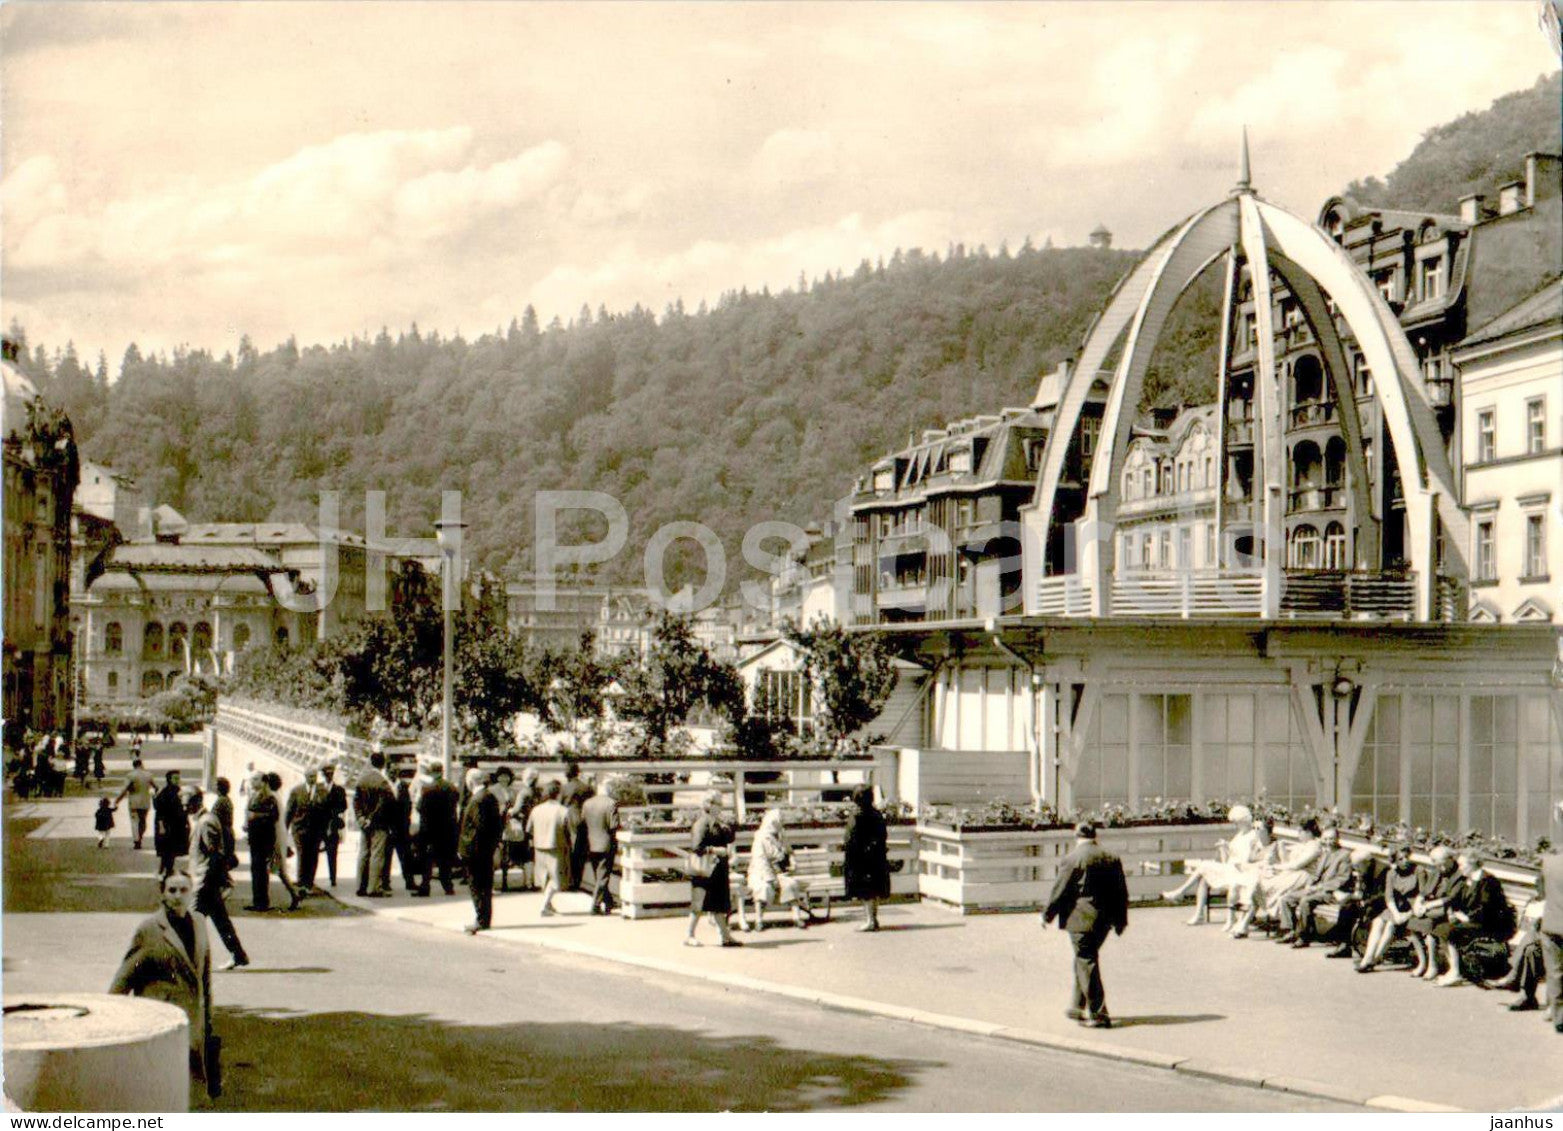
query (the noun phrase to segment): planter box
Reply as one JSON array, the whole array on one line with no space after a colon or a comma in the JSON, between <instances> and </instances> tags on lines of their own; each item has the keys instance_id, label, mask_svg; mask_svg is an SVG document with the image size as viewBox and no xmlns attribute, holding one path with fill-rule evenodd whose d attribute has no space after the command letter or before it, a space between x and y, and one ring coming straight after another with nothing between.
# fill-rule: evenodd
<instances>
[{"instance_id":1,"label":"planter box","mask_svg":"<svg viewBox=\"0 0 1563 1131\"><path fill-rule=\"evenodd\" d=\"M689 840L688 830L658 831L628 830L620 833L618 858L620 913L630 919L688 914L691 896L690 881L682 876ZM893 870L899 861L901 870L892 872L892 898L914 898L920 893L915 848L917 830L911 825L892 825L889 830L889 856ZM794 851L823 851L833 867L841 863L842 825L800 825L786 829L786 839ZM754 830L745 829L738 832L731 872L735 895L744 882ZM678 874L680 878L669 878L668 873ZM839 899L839 881L834 885Z\"/></svg>"},{"instance_id":2,"label":"planter box","mask_svg":"<svg viewBox=\"0 0 1563 1131\"><path fill-rule=\"evenodd\" d=\"M949 905L963 913L1038 909L1045 904L1063 859L1074 847L1073 829L1041 830L958 830L920 824L917 828L919 892L923 897ZM1132 901L1154 901L1173 877L1183 875L1188 860L1216 858L1215 843L1232 836L1235 827L1221 822L1183 825L1147 825L1099 829L1099 844L1122 858Z\"/></svg>"}]
</instances>

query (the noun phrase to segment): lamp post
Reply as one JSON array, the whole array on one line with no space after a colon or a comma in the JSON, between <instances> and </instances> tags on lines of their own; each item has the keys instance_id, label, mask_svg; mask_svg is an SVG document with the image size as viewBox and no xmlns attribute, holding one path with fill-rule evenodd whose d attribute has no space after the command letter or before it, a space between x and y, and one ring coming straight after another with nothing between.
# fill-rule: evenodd
<instances>
[{"instance_id":1,"label":"lamp post","mask_svg":"<svg viewBox=\"0 0 1563 1131\"><path fill-rule=\"evenodd\" d=\"M454 576L461 552L462 534L467 524L457 520L441 519L435 523L437 541L441 552L441 590L443 657L442 672L441 755L445 779L455 782L452 751L453 680L453 609L458 600L460 579Z\"/></svg>"}]
</instances>

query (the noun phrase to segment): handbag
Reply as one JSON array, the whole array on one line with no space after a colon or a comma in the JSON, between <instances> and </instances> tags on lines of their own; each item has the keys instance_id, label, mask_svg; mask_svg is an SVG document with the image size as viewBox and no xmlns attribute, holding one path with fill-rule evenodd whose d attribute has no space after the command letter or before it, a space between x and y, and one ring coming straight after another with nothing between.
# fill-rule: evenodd
<instances>
[{"instance_id":1,"label":"handbag","mask_svg":"<svg viewBox=\"0 0 1563 1131\"><path fill-rule=\"evenodd\" d=\"M690 851L685 857L685 870L692 879L709 879L715 874L719 857L714 853Z\"/></svg>"}]
</instances>

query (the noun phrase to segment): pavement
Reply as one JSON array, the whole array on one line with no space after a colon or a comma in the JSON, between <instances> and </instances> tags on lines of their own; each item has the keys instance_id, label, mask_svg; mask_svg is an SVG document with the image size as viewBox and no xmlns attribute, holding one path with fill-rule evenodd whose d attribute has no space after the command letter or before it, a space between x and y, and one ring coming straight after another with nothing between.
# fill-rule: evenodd
<instances>
[{"instance_id":1,"label":"pavement","mask_svg":"<svg viewBox=\"0 0 1563 1131\"><path fill-rule=\"evenodd\" d=\"M1231 940L1215 926L1184 926L1187 908L1136 908L1126 934L1105 945L1103 967L1115 1028L1085 1031L1062 1015L1072 974L1068 938L1027 914L963 917L932 905L896 904L881 909L882 932L858 933L859 911L838 907L831 922L800 930L778 924L734 949L718 948L710 924L701 923L702 949L685 948L683 918L630 921L589 915L586 896L570 892L556 901L560 916L539 918L540 897L531 893L495 894L495 929L473 940L458 933L472 915L465 895L414 900L399 889L390 899L361 900L352 894L356 844L344 841L336 898L307 900L302 919L371 915L415 929L449 932L455 953L520 947L614 964L720 988L773 995L808 1005L943 1029L949 1041L969 1037L1171 1073L1169 1080L1197 1080L1247 1088L1255 1108L1289 1097L1301 1108L1322 1101L1406 1111L1556 1108L1563 1099L1563 1047L1539 1014L1507 1013L1508 996L1471 987L1442 990L1393 970L1358 976L1347 962L1326 960L1320 947L1298 952L1259 939ZM76 845L90 821L83 801L80 815L56 810L30 834Z\"/></svg>"}]
</instances>

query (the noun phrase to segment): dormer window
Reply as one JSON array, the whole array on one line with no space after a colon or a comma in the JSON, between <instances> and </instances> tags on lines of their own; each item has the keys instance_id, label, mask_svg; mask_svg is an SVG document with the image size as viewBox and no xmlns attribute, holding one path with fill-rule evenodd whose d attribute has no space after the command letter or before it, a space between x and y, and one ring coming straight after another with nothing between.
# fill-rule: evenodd
<instances>
[{"instance_id":1,"label":"dormer window","mask_svg":"<svg viewBox=\"0 0 1563 1131\"><path fill-rule=\"evenodd\" d=\"M972 470L972 453L970 449L964 447L949 452L947 467L949 472L956 474L969 474Z\"/></svg>"},{"instance_id":2,"label":"dormer window","mask_svg":"<svg viewBox=\"0 0 1563 1131\"><path fill-rule=\"evenodd\" d=\"M884 468L875 470L873 483L875 491L889 491L894 490L894 468Z\"/></svg>"},{"instance_id":3,"label":"dormer window","mask_svg":"<svg viewBox=\"0 0 1563 1131\"><path fill-rule=\"evenodd\" d=\"M1442 297L1444 291L1443 268L1443 256L1435 256L1421 261L1420 291L1422 300L1427 301Z\"/></svg>"},{"instance_id":4,"label":"dormer window","mask_svg":"<svg viewBox=\"0 0 1563 1131\"><path fill-rule=\"evenodd\" d=\"M1392 268L1373 274L1374 282L1386 302L1395 302L1398 298L1398 285L1396 273Z\"/></svg>"}]
</instances>

